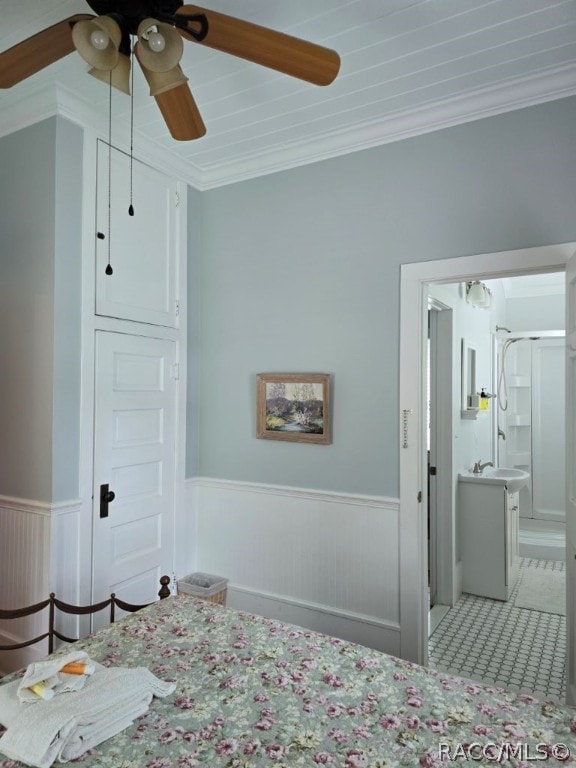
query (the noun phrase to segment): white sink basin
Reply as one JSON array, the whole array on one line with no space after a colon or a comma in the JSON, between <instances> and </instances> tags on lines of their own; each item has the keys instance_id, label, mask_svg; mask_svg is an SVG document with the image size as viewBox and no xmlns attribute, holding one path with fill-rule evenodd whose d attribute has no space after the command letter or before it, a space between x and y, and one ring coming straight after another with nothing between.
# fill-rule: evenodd
<instances>
[{"instance_id":1,"label":"white sink basin","mask_svg":"<svg viewBox=\"0 0 576 768\"><path fill-rule=\"evenodd\" d=\"M508 491L514 493L527 484L530 478L530 474L526 471L510 468L488 468L487 476L497 479L503 479L506 483Z\"/></svg>"},{"instance_id":2,"label":"white sink basin","mask_svg":"<svg viewBox=\"0 0 576 768\"><path fill-rule=\"evenodd\" d=\"M527 484L530 478L530 474L526 471L510 468L494 468L488 467L480 474L475 474L471 472L459 474L460 479L466 482L474 482L505 485L509 493L514 493Z\"/></svg>"}]
</instances>

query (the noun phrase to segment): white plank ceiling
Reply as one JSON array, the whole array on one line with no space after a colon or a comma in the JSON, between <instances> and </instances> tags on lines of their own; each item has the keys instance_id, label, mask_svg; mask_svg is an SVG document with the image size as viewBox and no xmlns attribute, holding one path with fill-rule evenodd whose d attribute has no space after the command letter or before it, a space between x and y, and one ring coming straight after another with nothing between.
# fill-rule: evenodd
<instances>
[{"instance_id":1,"label":"white plank ceiling","mask_svg":"<svg viewBox=\"0 0 576 768\"><path fill-rule=\"evenodd\" d=\"M182 144L171 139L139 70L135 76L134 118L137 148L152 147L194 185L203 189L372 146L430 130L576 93L576 0L205 0L204 7L249 20L336 49L343 60L340 75L331 86L317 87L187 41L182 65L207 127L206 137ZM7 132L11 111L55 86L99 127L107 123L108 93L106 85L86 75L87 66L75 52L22 84L0 94L0 134ZM75 12L91 12L83 0L0 0L0 51ZM128 146L130 98L115 92L113 102L115 144Z\"/></svg>"}]
</instances>

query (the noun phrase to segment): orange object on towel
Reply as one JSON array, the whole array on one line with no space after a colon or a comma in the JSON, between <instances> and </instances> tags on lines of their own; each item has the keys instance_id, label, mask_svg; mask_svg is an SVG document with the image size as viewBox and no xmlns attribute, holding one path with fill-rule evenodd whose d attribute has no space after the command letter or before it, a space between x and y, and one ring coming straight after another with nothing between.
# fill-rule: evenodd
<instances>
[{"instance_id":1,"label":"orange object on towel","mask_svg":"<svg viewBox=\"0 0 576 768\"><path fill-rule=\"evenodd\" d=\"M83 662L70 662L63 666L60 671L67 674L84 675L84 674L88 675L93 674L94 670L93 665L87 664Z\"/></svg>"}]
</instances>

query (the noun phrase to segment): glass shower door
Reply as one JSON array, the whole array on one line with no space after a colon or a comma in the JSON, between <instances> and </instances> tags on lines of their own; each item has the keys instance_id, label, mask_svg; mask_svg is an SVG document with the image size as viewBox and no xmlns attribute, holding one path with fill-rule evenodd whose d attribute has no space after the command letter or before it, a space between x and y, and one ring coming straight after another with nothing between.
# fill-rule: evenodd
<instances>
[{"instance_id":1,"label":"glass shower door","mask_svg":"<svg viewBox=\"0 0 576 768\"><path fill-rule=\"evenodd\" d=\"M533 518L565 523L565 338L544 338L531 342L532 350L532 494Z\"/></svg>"},{"instance_id":2,"label":"glass shower door","mask_svg":"<svg viewBox=\"0 0 576 768\"><path fill-rule=\"evenodd\" d=\"M557 522L565 521L565 340L563 336L524 338L514 341L510 337L505 354L506 384L499 387L498 407L498 426L505 432L506 440L498 440L498 460L500 465L525 470L531 474L531 482L520 491L520 516ZM499 350L499 371L501 366L504 339Z\"/></svg>"}]
</instances>

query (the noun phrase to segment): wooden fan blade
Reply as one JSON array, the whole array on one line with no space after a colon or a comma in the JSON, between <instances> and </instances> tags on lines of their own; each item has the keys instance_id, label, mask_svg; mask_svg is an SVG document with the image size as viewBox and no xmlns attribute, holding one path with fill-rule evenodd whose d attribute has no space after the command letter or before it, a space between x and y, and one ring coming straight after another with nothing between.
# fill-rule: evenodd
<instances>
[{"instance_id":1,"label":"wooden fan blade","mask_svg":"<svg viewBox=\"0 0 576 768\"><path fill-rule=\"evenodd\" d=\"M174 88L154 96L169 130L174 139L182 141L194 140L206 134L206 128L187 82Z\"/></svg>"},{"instance_id":2,"label":"wooden fan blade","mask_svg":"<svg viewBox=\"0 0 576 768\"><path fill-rule=\"evenodd\" d=\"M333 82L339 71L341 59L335 51L246 21L191 5L183 5L176 11L176 15L197 14L205 14L208 24L208 33L202 41L198 41L184 29L179 30L183 37L206 46L219 50L318 85L327 85ZM194 22L190 22L190 29L195 28Z\"/></svg>"},{"instance_id":3,"label":"wooden fan blade","mask_svg":"<svg viewBox=\"0 0 576 768\"><path fill-rule=\"evenodd\" d=\"M89 14L77 14L49 27L0 54L0 88L9 88L62 58L75 50L71 33L72 27L79 21L96 18Z\"/></svg>"}]
</instances>

